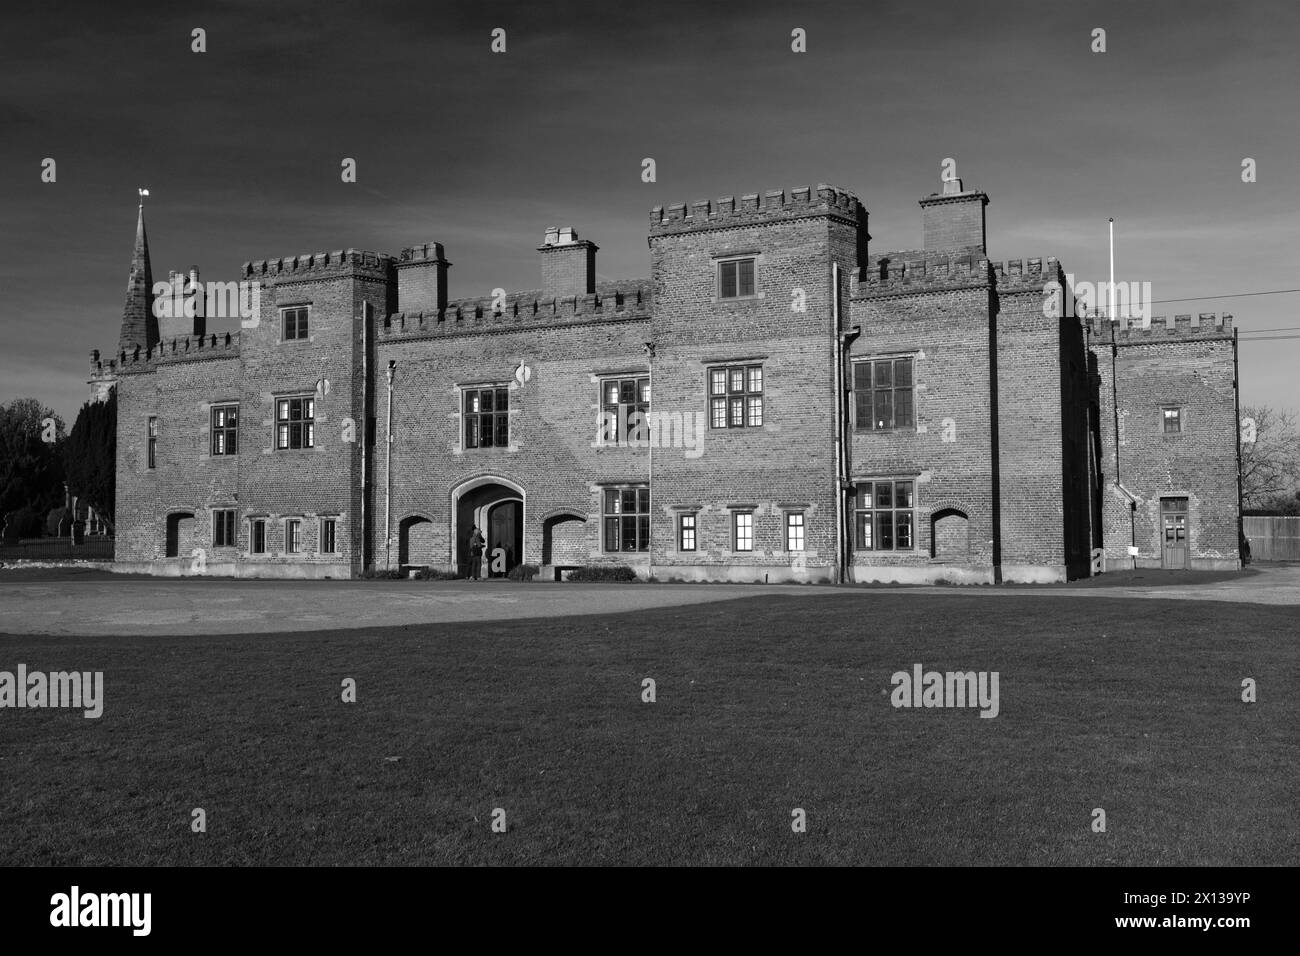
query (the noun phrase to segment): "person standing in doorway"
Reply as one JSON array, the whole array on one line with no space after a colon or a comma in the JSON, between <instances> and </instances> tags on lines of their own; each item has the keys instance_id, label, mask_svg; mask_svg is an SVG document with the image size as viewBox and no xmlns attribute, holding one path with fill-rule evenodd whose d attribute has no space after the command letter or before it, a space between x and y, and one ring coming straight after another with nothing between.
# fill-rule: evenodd
<instances>
[{"instance_id":1,"label":"person standing in doorway","mask_svg":"<svg viewBox=\"0 0 1300 956\"><path fill-rule=\"evenodd\" d=\"M482 557L486 544L485 539L476 525L472 527L469 543L470 559L470 572L469 577L474 580L480 580L482 569Z\"/></svg>"}]
</instances>

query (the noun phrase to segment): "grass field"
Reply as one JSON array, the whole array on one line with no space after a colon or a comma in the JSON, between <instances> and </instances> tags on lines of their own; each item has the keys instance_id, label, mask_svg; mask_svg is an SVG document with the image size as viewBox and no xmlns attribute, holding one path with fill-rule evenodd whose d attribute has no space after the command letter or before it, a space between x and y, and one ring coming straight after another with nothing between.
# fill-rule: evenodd
<instances>
[{"instance_id":1,"label":"grass field","mask_svg":"<svg viewBox=\"0 0 1300 956\"><path fill-rule=\"evenodd\" d=\"M104 670L106 702L99 721L66 710L0 710L0 864L1003 864L1295 864L1299 862L1297 609L1149 600L864 593L837 599L765 596L627 615L262 636L85 639L0 636L0 670ZM893 709L888 678L918 662L928 669L999 671L1001 714L984 720L973 710ZM1243 677L1259 681L1259 703L1240 702ZM357 679L358 703L339 701L344 677ZM492 833L489 820L496 807L505 808L508 833ZM207 833L189 830L194 807L207 810ZM1107 810L1107 833L1089 830L1095 807ZM790 830L795 806L807 810L808 832ZM644 677L657 681L657 702L641 703Z\"/></svg>"}]
</instances>

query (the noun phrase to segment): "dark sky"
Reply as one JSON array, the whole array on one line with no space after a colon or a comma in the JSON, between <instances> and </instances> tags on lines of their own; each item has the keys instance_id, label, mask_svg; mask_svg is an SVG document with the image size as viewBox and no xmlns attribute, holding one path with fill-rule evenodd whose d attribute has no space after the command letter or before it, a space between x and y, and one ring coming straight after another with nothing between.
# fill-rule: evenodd
<instances>
[{"instance_id":1,"label":"dark sky","mask_svg":"<svg viewBox=\"0 0 1300 956\"><path fill-rule=\"evenodd\" d=\"M919 198L939 189L940 162L952 156L965 183L988 191L989 252L993 259L1056 255L1077 278L1106 281L1108 215L1117 218L1117 279L1151 282L1155 299L1298 288L1300 4L1281 2L728 2L316 3L29 4L5 15L0 54L0 267L5 336L0 351L0 401L33 395L71 421L84 398L88 350L115 348L133 242L138 184L153 190L146 210L155 279L196 264L205 279L234 279L242 261L351 247L394 253L412 243L436 239L447 247L453 297L538 287L537 247L548 225L572 225L599 244L601 278L649 274L646 221L653 205L828 182L857 192L869 209L875 250L920 245ZM1298 407L1294 384L1300 339L1242 344L1242 402ZM1154 313L1232 311L1244 330L1293 325L1297 295L1156 304ZM357 159L358 183L340 182L342 158ZM208 53L189 52L194 27L206 29ZM794 27L807 30L808 53L789 51ZM656 158L658 182L641 183L642 158ZM1242 158L1257 160L1258 183L1241 182ZM490 53L490 32L507 30L507 53ZM44 157L57 160L57 183L39 181ZM1107 53L1089 50L1095 27L1107 30Z\"/></svg>"}]
</instances>

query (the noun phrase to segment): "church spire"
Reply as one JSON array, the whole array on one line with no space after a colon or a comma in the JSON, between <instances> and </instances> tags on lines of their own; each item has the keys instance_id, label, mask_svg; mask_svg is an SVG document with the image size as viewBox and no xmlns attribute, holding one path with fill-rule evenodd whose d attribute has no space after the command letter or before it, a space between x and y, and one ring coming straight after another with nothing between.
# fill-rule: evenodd
<instances>
[{"instance_id":1,"label":"church spire","mask_svg":"<svg viewBox=\"0 0 1300 956\"><path fill-rule=\"evenodd\" d=\"M153 284L143 210L143 200L148 194L148 190L141 187L136 236L119 340L119 352L125 351L129 356L138 345L143 351L152 348L159 340L158 322L153 310Z\"/></svg>"}]
</instances>

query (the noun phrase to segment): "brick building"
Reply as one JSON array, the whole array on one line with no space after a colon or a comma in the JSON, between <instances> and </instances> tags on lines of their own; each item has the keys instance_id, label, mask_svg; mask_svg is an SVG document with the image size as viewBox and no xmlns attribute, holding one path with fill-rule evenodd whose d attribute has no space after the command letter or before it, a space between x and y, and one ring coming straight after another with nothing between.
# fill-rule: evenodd
<instances>
[{"instance_id":1,"label":"brick building","mask_svg":"<svg viewBox=\"0 0 1300 956\"><path fill-rule=\"evenodd\" d=\"M953 182L922 201L922 248L868 253L867 213L853 193L822 185L654 208L649 222L650 278L597 282L597 246L571 229L549 229L540 248L541 289L453 300L444 246L430 241L392 256L348 250L245 263L240 279L257 290L257 307L237 333L206 333L202 314L157 319L142 209L118 352L107 362L92 352L92 396L119 390L117 561L126 570L256 576L352 577L368 567L426 566L465 570L470 527L483 528L495 572L525 562L553 569L598 563L626 564L657 579L767 581L1051 581L1129 566L1239 567L1236 340L1230 315L1135 323L1059 316L1065 273L1053 257L991 263L985 249L985 194ZM195 269L171 282L200 289Z\"/></svg>"}]
</instances>

